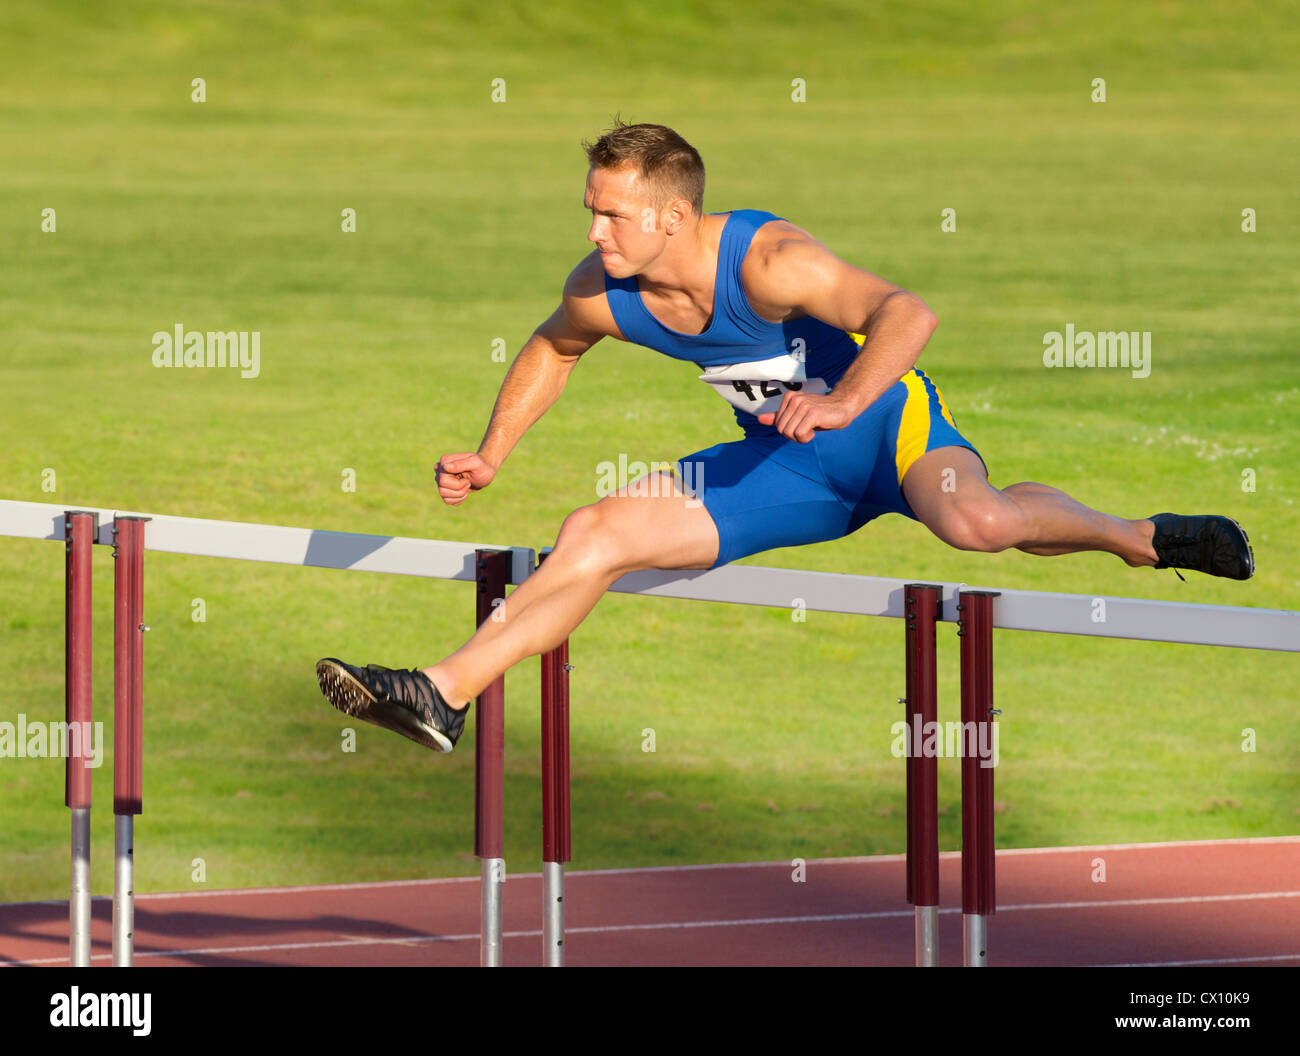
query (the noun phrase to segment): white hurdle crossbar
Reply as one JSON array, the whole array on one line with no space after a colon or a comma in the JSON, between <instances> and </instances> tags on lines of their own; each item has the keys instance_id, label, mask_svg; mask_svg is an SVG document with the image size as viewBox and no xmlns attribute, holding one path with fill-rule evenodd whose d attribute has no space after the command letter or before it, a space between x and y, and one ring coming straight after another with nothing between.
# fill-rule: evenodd
<instances>
[{"instance_id":1,"label":"white hurdle crossbar","mask_svg":"<svg viewBox=\"0 0 1300 1056\"><path fill-rule=\"evenodd\" d=\"M173 553L468 581L475 581L475 549L512 550L511 585L523 582L535 566L535 552L529 548L338 532L150 514L107 508L76 506L99 515L100 543L108 545L114 516L150 516L145 549ZM958 590L998 589L993 626L1003 629L1280 651L1300 652L1300 611L1202 604L1093 595L984 588L960 583L942 583L941 621L956 622L955 600ZM730 564L711 571L648 571L626 574L610 588L613 592L783 608L799 597L808 610L900 618L904 617L904 587L913 580ZM63 541L64 512L74 506L0 500L0 535Z\"/></svg>"},{"instance_id":2,"label":"white hurdle crossbar","mask_svg":"<svg viewBox=\"0 0 1300 1056\"><path fill-rule=\"evenodd\" d=\"M99 544L110 545L114 517L147 516L150 520L144 548L160 552L475 582L475 549L507 549L512 551L510 584L520 584L530 573L536 557L531 549L482 543L464 543L390 536L347 533L249 523L136 513L131 511L77 505L76 509L99 514ZM63 540L64 513L70 506L0 500L0 536Z\"/></svg>"},{"instance_id":3,"label":"white hurdle crossbar","mask_svg":"<svg viewBox=\"0 0 1300 1056\"><path fill-rule=\"evenodd\" d=\"M942 583L941 621L957 623L956 599L958 591L998 590L994 605L994 627L1002 629L1279 651L1300 652L1300 611L1188 603L1093 595L986 588L957 583ZM626 574L609 589L615 592L785 608L797 597L812 611L904 618L904 588L912 580L736 565L705 572L651 571Z\"/></svg>"}]
</instances>

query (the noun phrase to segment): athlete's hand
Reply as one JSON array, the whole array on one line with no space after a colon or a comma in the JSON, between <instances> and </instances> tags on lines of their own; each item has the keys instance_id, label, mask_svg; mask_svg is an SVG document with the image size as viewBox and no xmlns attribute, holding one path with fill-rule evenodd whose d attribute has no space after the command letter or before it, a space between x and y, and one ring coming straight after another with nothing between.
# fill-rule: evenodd
<instances>
[{"instance_id":1,"label":"athlete's hand","mask_svg":"<svg viewBox=\"0 0 1300 1056\"><path fill-rule=\"evenodd\" d=\"M459 453L443 456L435 470L439 494L446 505L456 506L462 503L471 491L480 490L490 484L498 469L475 453Z\"/></svg>"},{"instance_id":2,"label":"athlete's hand","mask_svg":"<svg viewBox=\"0 0 1300 1056\"><path fill-rule=\"evenodd\" d=\"M810 442L815 432L843 428L852 422L858 413L845 398L833 392L825 394L812 394L787 391L777 412L757 416L759 423L765 425L775 425L779 433L800 443Z\"/></svg>"}]
</instances>

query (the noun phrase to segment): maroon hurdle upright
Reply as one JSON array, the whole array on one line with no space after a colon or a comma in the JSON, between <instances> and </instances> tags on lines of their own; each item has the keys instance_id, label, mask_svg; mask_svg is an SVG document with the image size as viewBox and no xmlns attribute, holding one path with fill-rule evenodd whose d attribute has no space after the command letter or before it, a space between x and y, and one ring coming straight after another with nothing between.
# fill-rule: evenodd
<instances>
[{"instance_id":1,"label":"maroon hurdle upright","mask_svg":"<svg viewBox=\"0 0 1300 1056\"><path fill-rule=\"evenodd\" d=\"M65 714L68 742L65 775L65 804L71 811L71 880L69 906L70 928L70 964L76 968L90 965L91 941L91 897L89 867L90 840L92 709L92 552L99 533L98 513L72 510L65 513Z\"/></svg>"},{"instance_id":2,"label":"maroon hurdle upright","mask_svg":"<svg viewBox=\"0 0 1300 1056\"><path fill-rule=\"evenodd\" d=\"M959 634L961 638L962 765L962 886L965 966L987 966L987 917L995 913L994 784L994 762L988 750L995 742L992 653L993 601L999 592L962 590L958 592Z\"/></svg>"},{"instance_id":3,"label":"maroon hurdle upright","mask_svg":"<svg viewBox=\"0 0 1300 1056\"><path fill-rule=\"evenodd\" d=\"M480 967L501 966L502 889L505 881L504 842L504 679L501 675L477 697L475 733L476 772L475 783L475 854L481 859L481 906ZM505 617L496 611L504 602L511 559L511 551L476 549L476 626L481 626L488 619Z\"/></svg>"},{"instance_id":4,"label":"maroon hurdle upright","mask_svg":"<svg viewBox=\"0 0 1300 1056\"><path fill-rule=\"evenodd\" d=\"M133 818L142 812L142 722L143 634L147 629L143 622L143 561L145 525L149 518L120 516L114 518L114 661L114 772L115 870L113 904L113 965L132 966L133 958L134 889L133 884Z\"/></svg>"},{"instance_id":5,"label":"maroon hurdle upright","mask_svg":"<svg viewBox=\"0 0 1300 1056\"><path fill-rule=\"evenodd\" d=\"M923 750L928 730L934 730L937 718L936 625L942 600L940 586L908 583L905 588L906 689L905 706L906 739L907 899L916 909L915 965L937 966L937 926L939 895L939 861L937 808L938 769L936 756Z\"/></svg>"},{"instance_id":6,"label":"maroon hurdle upright","mask_svg":"<svg viewBox=\"0 0 1300 1056\"><path fill-rule=\"evenodd\" d=\"M568 639L541 657L541 724L543 831L543 966L564 966L564 865L571 857L570 761L569 744L569 684ZM539 554L539 565L549 554L549 549Z\"/></svg>"}]
</instances>

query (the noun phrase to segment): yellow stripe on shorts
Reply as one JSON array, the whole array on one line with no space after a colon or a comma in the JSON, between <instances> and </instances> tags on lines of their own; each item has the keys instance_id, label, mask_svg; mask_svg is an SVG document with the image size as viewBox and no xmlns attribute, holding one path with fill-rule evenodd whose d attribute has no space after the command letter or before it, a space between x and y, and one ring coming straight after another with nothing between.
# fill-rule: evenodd
<instances>
[{"instance_id":1,"label":"yellow stripe on shorts","mask_svg":"<svg viewBox=\"0 0 1300 1056\"><path fill-rule=\"evenodd\" d=\"M941 411L944 417L953 428L957 429L955 421L942 394L941 390L931 381L940 406ZM920 372L923 376L928 378L928 375L924 375L924 372Z\"/></svg>"},{"instance_id":2,"label":"yellow stripe on shorts","mask_svg":"<svg viewBox=\"0 0 1300 1056\"><path fill-rule=\"evenodd\" d=\"M926 452L930 430L930 401L925 382L930 379L918 368L914 368L900 379L907 386L907 394L897 434L895 460L900 487L907 472L915 461ZM941 391L930 381L942 415L953 429L958 428ZM865 341L865 335L850 331L844 331L861 348Z\"/></svg>"},{"instance_id":3,"label":"yellow stripe on shorts","mask_svg":"<svg viewBox=\"0 0 1300 1056\"><path fill-rule=\"evenodd\" d=\"M929 395L919 372L913 369L900 379L906 385L907 393L898 428L895 457L898 479L900 486L913 463L925 453L930 431L930 414Z\"/></svg>"}]
</instances>

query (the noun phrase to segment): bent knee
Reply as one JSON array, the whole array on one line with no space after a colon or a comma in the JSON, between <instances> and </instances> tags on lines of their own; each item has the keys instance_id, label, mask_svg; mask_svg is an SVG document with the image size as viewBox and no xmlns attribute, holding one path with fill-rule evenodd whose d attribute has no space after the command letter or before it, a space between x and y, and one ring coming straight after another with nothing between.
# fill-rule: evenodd
<instances>
[{"instance_id":1,"label":"bent knee","mask_svg":"<svg viewBox=\"0 0 1300 1056\"><path fill-rule=\"evenodd\" d=\"M635 559L635 535L630 535L626 529L626 518L616 504L623 500L610 496L596 503L575 510L566 517L556 542L555 550L565 549L567 561L578 565L594 574L600 574L615 570L626 569Z\"/></svg>"},{"instance_id":2,"label":"bent knee","mask_svg":"<svg viewBox=\"0 0 1300 1056\"><path fill-rule=\"evenodd\" d=\"M699 501L689 499L670 477L650 485L660 491L640 492L633 487L608 496L593 504L574 511L564 521L555 550L565 549L567 561L595 574L623 573L650 568L680 568L703 569L711 566L718 552L718 535L710 514Z\"/></svg>"},{"instance_id":3,"label":"bent knee","mask_svg":"<svg viewBox=\"0 0 1300 1056\"><path fill-rule=\"evenodd\" d=\"M573 511L565 518L556 542L556 548L565 547L577 549L587 552L600 549L604 544L608 531L608 518L602 507L604 500L600 502L579 508Z\"/></svg>"}]
</instances>

